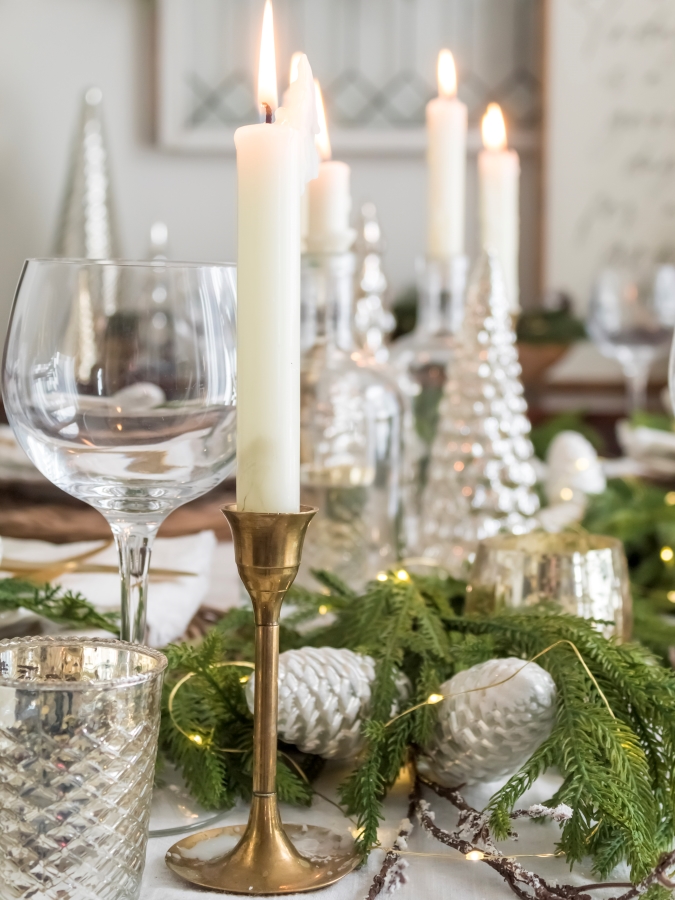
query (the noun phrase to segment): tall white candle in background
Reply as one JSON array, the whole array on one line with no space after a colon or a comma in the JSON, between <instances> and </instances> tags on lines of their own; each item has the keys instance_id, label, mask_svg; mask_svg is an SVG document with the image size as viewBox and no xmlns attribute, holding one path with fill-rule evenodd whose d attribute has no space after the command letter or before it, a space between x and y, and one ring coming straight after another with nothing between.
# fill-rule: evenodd
<instances>
[{"instance_id":1,"label":"tall white candle in background","mask_svg":"<svg viewBox=\"0 0 675 900\"><path fill-rule=\"evenodd\" d=\"M350 168L346 163L330 159L332 154L321 90L315 79L316 100L319 124L319 132L316 139L317 148L321 159L318 176L315 180L309 182L308 189L309 204L308 211L307 250L311 253L339 253L348 251L355 238L355 232L350 226L349 222L352 202L350 188Z\"/></svg>"},{"instance_id":2,"label":"tall white candle in background","mask_svg":"<svg viewBox=\"0 0 675 900\"><path fill-rule=\"evenodd\" d=\"M490 104L482 121L482 136L484 147L478 158L481 238L482 246L497 255L501 263L512 313L519 313L519 192L520 164L517 152L507 149L506 127L501 109L498 104Z\"/></svg>"},{"instance_id":3,"label":"tall white candle in background","mask_svg":"<svg viewBox=\"0 0 675 900\"><path fill-rule=\"evenodd\" d=\"M270 0L265 2L259 73L259 101L267 113L267 123L241 127L235 132L238 184L238 240L237 461L237 508L257 512L297 512L299 508L300 356L300 202L303 180L303 149L301 133L289 123L283 109L277 110L277 122L270 124L277 100L272 11ZM302 71L309 82L305 89L314 92L308 63Z\"/></svg>"},{"instance_id":4,"label":"tall white candle in background","mask_svg":"<svg viewBox=\"0 0 675 900\"><path fill-rule=\"evenodd\" d=\"M309 221L309 191L305 190L302 195L301 200L301 249L303 253L307 251L307 237ZM298 77L300 60L305 55L301 52L295 51L291 57L289 71L289 86L295 82Z\"/></svg>"},{"instance_id":5,"label":"tall white candle in background","mask_svg":"<svg viewBox=\"0 0 675 900\"><path fill-rule=\"evenodd\" d=\"M457 99L457 78L453 56L449 50L441 50L438 59L438 84L439 96L428 103L426 109L428 149L428 256L438 259L449 259L464 254L465 226L465 196L468 112L466 105Z\"/></svg>"}]
</instances>

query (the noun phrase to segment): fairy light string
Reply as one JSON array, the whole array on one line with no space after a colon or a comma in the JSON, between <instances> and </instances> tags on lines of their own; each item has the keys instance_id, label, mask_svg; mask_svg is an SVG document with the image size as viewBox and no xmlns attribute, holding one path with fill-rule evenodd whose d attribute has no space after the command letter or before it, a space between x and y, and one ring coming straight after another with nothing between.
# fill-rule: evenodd
<instances>
[{"instance_id":1,"label":"fairy light string","mask_svg":"<svg viewBox=\"0 0 675 900\"><path fill-rule=\"evenodd\" d=\"M438 704L444 700L475 692L484 691L507 683L519 675L526 668L559 646L566 645L571 648L591 681L612 718L617 719L601 687L574 642L567 639L561 639L548 646L524 662L523 666L509 676L482 686L445 694L432 693L423 701L410 707L388 720L383 727L388 728L401 719L426 706ZM392 848L392 852L398 855L442 860L448 862L484 862L533 858L558 858L565 855L562 851L536 854L495 854L475 848L460 857L453 857L447 854ZM205 736L195 731L188 732L177 721L174 711L175 698L179 690L192 678L202 673L189 672L176 683L169 694L168 711L174 727L185 737L197 746L206 748L213 741L214 731ZM336 808L344 815L344 811L340 805L315 789L298 763L283 751L281 755L315 794ZM239 667L255 670L255 664L248 661L227 662L213 663L210 668ZM410 575L404 568L393 573L396 580L404 583L410 580ZM217 752L242 754L247 751L238 748L217 748ZM378 580L388 580L390 576L380 572ZM244 682L251 676L243 676L239 681Z\"/></svg>"},{"instance_id":2,"label":"fairy light string","mask_svg":"<svg viewBox=\"0 0 675 900\"><path fill-rule=\"evenodd\" d=\"M198 746L205 746L205 740L209 746L213 738L214 730L212 729L210 733L206 738L195 730L191 734L184 730L178 722L174 714L174 704L176 696L181 687L185 684L192 678L200 674L197 672L190 672L185 675L175 684L170 693L168 701L168 711L172 723L179 733ZM255 671L255 664L247 661L227 661L223 662L215 663L209 668L238 667L248 668ZM219 752L226 753L244 753L244 750L237 748L218 748ZM247 681L249 676L239 680L242 681Z\"/></svg>"},{"instance_id":3,"label":"fairy light string","mask_svg":"<svg viewBox=\"0 0 675 900\"><path fill-rule=\"evenodd\" d=\"M214 735L213 728L206 738L194 730L190 733L181 727L176 718L174 712L175 697L182 686L192 678L201 673L195 672L189 672L180 679L171 690L168 701L168 712L173 725L180 733L198 747L205 748L211 744ZM347 815L344 809L337 803L316 789L310 782L306 774L295 760L287 753L279 750L279 754L292 767L313 792L317 796L340 811L342 815L354 822L353 818ZM210 668L235 667L242 667L255 670L255 664L248 661L241 661L231 662L213 663ZM246 750L239 748L217 747L216 752L227 754L245 754ZM244 684L251 676L244 676L239 680Z\"/></svg>"},{"instance_id":4,"label":"fairy light string","mask_svg":"<svg viewBox=\"0 0 675 900\"><path fill-rule=\"evenodd\" d=\"M428 705L434 705L448 699L470 693L488 690L506 683L519 675L524 669L549 652L561 645L565 644L571 647L582 665L586 673L594 685L612 718L617 719L605 695L577 647L571 640L561 639L552 644L525 662L523 666L515 672L504 678L486 685L446 694L431 693L427 699L409 708L398 714L385 723L385 728L389 727L398 720Z\"/></svg>"}]
</instances>

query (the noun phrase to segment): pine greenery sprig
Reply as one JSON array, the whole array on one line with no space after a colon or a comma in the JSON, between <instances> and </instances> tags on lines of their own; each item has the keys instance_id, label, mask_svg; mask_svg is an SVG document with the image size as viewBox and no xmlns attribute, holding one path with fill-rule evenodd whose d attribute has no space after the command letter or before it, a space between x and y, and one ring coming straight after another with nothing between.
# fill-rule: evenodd
<instances>
[{"instance_id":1,"label":"pine greenery sprig","mask_svg":"<svg viewBox=\"0 0 675 900\"><path fill-rule=\"evenodd\" d=\"M428 705L395 719L396 714L427 699L446 679L462 669L491 658L511 656L537 660L552 676L557 686L557 717L553 734L490 800L491 827L498 838L510 833L510 813L520 797L548 767L558 766L564 781L549 804L567 803L575 813L562 827L560 846L571 863L591 855L597 872L604 875L625 858L636 881L650 871L675 838L675 673L661 666L644 647L609 642L587 621L545 609L472 618L462 615L464 585L452 579L426 578L399 572L370 584L360 597L332 575L316 573L326 592L292 591L293 609L281 630L282 650L305 645L344 647L373 656L377 665L369 721L363 725L367 741L363 756L341 787L341 798L360 826L359 846L364 856L377 841L383 798L403 766L425 744L435 723L436 707ZM184 644L167 648L169 664L163 701L161 740L165 752L178 765L195 797L207 808L226 808L251 795L253 724L240 680L248 670L221 663L252 659L254 626L251 610L231 610L198 646ZM0 609L26 608L59 622L117 630L116 617L100 614L80 595L8 579L0 581ZM283 801L309 804L313 789L296 768L298 762L308 777L315 773L314 757L288 761L292 748L280 746L277 788ZM409 697L402 702L397 681L403 671L410 683ZM330 624L305 630L328 609L332 614ZM176 685L188 675L174 695L170 712L169 699Z\"/></svg>"},{"instance_id":2,"label":"pine greenery sprig","mask_svg":"<svg viewBox=\"0 0 675 900\"><path fill-rule=\"evenodd\" d=\"M240 798L250 800L252 789L253 719L246 702L241 678L249 673L247 669L219 664L238 653L233 652L233 643L238 630L246 624L244 616L230 615L230 628L212 628L198 647L185 644L169 646L166 651L169 662L163 697L160 743L167 755L181 770L189 789L206 809L228 809ZM280 754L277 775L277 790L282 801L302 805L310 804L313 792L308 782ZM171 695L179 681L190 673L194 674L176 690L170 705Z\"/></svg>"},{"instance_id":3,"label":"pine greenery sprig","mask_svg":"<svg viewBox=\"0 0 675 900\"><path fill-rule=\"evenodd\" d=\"M6 578L0 580L0 611L15 611L23 608L57 623L82 628L96 628L110 632L116 636L119 634L119 615L117 611L99 613L91 603L84 598L81 594L63 590L58 586L46 585L39 587L32 583L20 579Z\"/></svg>"},{"instance_id":4,"label":"pine greenery sprig","mask_svg":"<svg viewBox=\"0 0 675 900\"><path fill-rule=\"evenodd\" d=\"M373 582L364 596L341 608L333 625L308 637L316 644L325 643L367 652L378 661L367 754L342 786L342 799L361 824L360 847L365 854L372 845L384 793L405 760L411 746L423 744L435 712L433 706L427 706L388 728L395 668L401 668L411 680L415 698L419 703L455 672L483 658L513 656L529 659L547 650L537 661L552 674L558 690L557 722L552 736L493 798L490 805L492 825L499 838L509 834L509 814L517 800L549 766L558 766L565 780L550 804L567 803L575 810L572 819L562 826L561 846L571 864L591 854L596 870L604 875L621 859L626 859L636 880L646 873L675 836L675 796L672 773L675 766L675 675L662 667L641 647L616 644L603 638L589 621L544 611L521 614L502 614L476 619L455 615L457 582L391 575L387 582ZM572 646L577 647L590 673L580 662Z\"/></svg>"},{"instance_id":5,"label":"pine greenery sprig","mask_svg":"<svg viewBox=\"0 0 675 900\"><path fill-rule=\"evenodd\" d=\"M575 810L572 819L563 825L561 847L571 863L591 854L598 873L606 874L625 857L635 878L643 877L675 837L672 771L675 760L675 676L657 665L642 648L605 641L586 620L560 615L503 615L483 620L457 620L457 629L491 634L497 655L514 655L530 658L559 640L571 641L578 649L607 699L612 715L568 643L560 645L536 661L553 676L558 692L557 722L551 737L491 800L492 825L499 838L508 832L507 816L518 799L545 769L555 764L565 780L550 804L567 803Z\"/></svg>"}]
</instances>

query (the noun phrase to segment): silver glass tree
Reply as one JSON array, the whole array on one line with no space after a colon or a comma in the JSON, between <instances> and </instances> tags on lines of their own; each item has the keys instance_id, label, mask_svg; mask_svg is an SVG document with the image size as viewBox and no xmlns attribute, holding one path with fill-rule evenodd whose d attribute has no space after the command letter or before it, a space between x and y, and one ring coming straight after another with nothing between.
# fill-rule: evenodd
<instances>
[{"instance_id":1,"label":"silver glass tree","mask_svg":"<svg viewBox=\"0 0 675 900\"><path fill-rule=\"evenodd\" d=\"M458 573L470 561L479 540L502 531L522 533L534 528L539 502L534 488L536 477L533 465L533 448L528 436L530 427L520 374L520 368L503 276L496 257L485 252L475 267L467 293L465 317L439 408L438 426L432 449L427 482L422 501L421 548L423 555L442 561L444 566Z\"/></svg>"}]
</instances>

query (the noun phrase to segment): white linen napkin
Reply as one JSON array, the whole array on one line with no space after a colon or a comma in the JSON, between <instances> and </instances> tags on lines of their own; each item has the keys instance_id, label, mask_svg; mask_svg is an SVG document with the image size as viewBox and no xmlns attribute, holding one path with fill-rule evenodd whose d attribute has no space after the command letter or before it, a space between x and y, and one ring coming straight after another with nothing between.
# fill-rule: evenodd
<instances>
[{"instance_id":1,"label":"white linen napkin","mask_svg":"<svg viewBox=\"0 0 675 900\"><path fill-rule=\"evenodd\" d=\"M161 647L176 639L182 634L204 600L209 588L213 555L217 541L213 531L205 531L197 534L173 538L157 538L153 547L150 572L154 568L190 572L195 574L159 581L151 580L148 592L148 612L149 642L151 646ZM65 589L80 593L102 612L120 608L120 582L118 574L75 572L61 575L53 580ZM41 541L3 538L3 558L31 562L50 563L84 553L96 547L100 542L79 542L59 545ZM86 560L87 562L118 566L117 549L112 545Z\"/></svg>"},{"instance_id":2,"label":"white linen napkin","mask_svg":"<svg viewBox=\"0 0 675 900\"><path fill-rule=\"evenodd\" d=\"M622 448L627 455L638 459L648 459L652 457L661 457L671 460L675 459L675 433L643 426L634 427L626 420L622 420L616 425L617 438Z\"/></svg>"}]
</instances>

